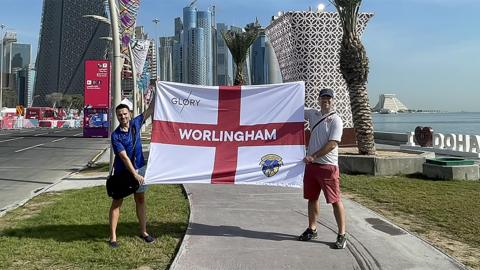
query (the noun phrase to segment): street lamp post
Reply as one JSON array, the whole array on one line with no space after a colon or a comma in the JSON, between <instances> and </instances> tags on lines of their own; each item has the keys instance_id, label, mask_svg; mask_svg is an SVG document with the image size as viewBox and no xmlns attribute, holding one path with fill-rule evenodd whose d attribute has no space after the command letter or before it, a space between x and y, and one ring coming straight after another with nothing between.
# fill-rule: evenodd
<instances>
[{"instance_id":1,"label":"street lamp post","mask_svg":"<svg viewBox=\"0 0 480 270\"><path fill-rule=\"evenodd\" d=\"M110 21L106 18L101 16L95 15L86 15L83 17L89 17L105 23L110 24L111 28L113 53L112 70L113 75L112 76L113 84L112 82L113 94L113 98L111 104L111 116L110 135L119 124L115 114L115 108L121 101L121 79L122 61L122 57L120 51L120 43L118 21L118 17L116 4L116 0L108 0L109 9L110 17ZM110 171L113 166L114 154L112 149L110 146Z\"/></svg>"},{"instance_id":2,"label":"street lamp post","mask_svg":"<svg viewBox=\"0 0 480 270\"><path fill-rule=\"evenodd\" d=\"M1 38L0 41L0 51L1 55L0 66L0 111L3 107L3 67L4 55L3 51L4 51L3 45L4 39L4 34L3 29L7 26L3 24L0 24L0 34Z\"/></svg>"},{"instance_id":3,"label":"street lamp post","mask_svg":"<svg viewBox=\"0 0 480 270\"><path fill-rule=\"evenodd\" d=\"M159 48L160 43L159 45L158 29L158 25L160 21L160 20L156 18L151 21L156 24L155 31L155 39L154 37L155 43L154 41L156 56L156 80L159 80L159 64L160 66L159 57L159 53L160 55Z\"/></svg>"},{"instance_id":4,"label":"street lamp post","mask_svg":"<svg viewBox=\"0 0 480 270\"><path fill-rule=\"evenodd\" d=\"M119 123L113 110L121 101L121 77L122 63L122 59L120 51L120 43L118 21L118 17L116 4L116 0L108 0L110 12L111 29L113 42L113 65L112 69L113 73L112 80L113 78L113 92L114 92L112 104L112 120L111 131L113 132L116 127Z\"/></svg>"},{"instance_id":5,"label":"street lamp post","mask_svg":"<svg viewBox=\"0 0 480 270\"><path fill-rule=\"evenodd\" d=\"M132 75L133 85L133 112L134 116L138 115L138 99L137 90L138 92L137 85L137 77L135 64L134 62L133 51L130 43L129 42L128 49L130 58Z\"/></svg>"}]
</instances>

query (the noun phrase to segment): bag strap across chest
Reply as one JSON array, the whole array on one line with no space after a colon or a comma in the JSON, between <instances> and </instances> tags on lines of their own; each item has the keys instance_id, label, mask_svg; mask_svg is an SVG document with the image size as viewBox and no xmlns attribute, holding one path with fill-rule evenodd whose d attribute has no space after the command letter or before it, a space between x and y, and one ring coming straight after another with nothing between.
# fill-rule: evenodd
<instances>
[{"instance_id":1,"label":"bag strap across chest","mask_svg":"<svg viewBox=\"0 0 480 270\"><path fill-rule=\"evenodd\" d=\"M313 127L310 132L313 133L313 130L322 122L327 118L332 115L336 113L335 111L333 112L331 112L326 115L319 120Z\"/></svg>"}]
</instances>

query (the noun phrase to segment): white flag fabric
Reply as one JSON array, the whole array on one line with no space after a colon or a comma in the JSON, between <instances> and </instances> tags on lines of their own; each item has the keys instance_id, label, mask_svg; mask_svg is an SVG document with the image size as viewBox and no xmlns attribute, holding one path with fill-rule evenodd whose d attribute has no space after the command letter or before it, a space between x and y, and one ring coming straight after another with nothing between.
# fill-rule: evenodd
<instances>
[{"instance_id":1,"label":"white flag fabric","mask_svg":"<svg viewBox=\"0 0 480 270\"><path fill-rule=\"evenodd\" d=\"M144 67L146 60L150 43L150 41L148 40L138 40L133 43L132 49L133 59L133 61L135 66L136 74L137 72L137 77L140 77L144 70Z\"/></svg>"},{"instance_id":2,"label":"white flag fabric","mask_svg":"<svg viewBox=\"0 0 480 270\"><path fill-rule=\"evenodd\" d=\"M304 164L303 159L305 155L304 142L304 82L298 82L270 85L242 86L203 86L164 82L157 82L155 107L152 124L152 138L150 146L150 154L145 177L145 184L176 184L193 183L270 185L299 187L303 185Z\"/></svg>"}]
</instances>

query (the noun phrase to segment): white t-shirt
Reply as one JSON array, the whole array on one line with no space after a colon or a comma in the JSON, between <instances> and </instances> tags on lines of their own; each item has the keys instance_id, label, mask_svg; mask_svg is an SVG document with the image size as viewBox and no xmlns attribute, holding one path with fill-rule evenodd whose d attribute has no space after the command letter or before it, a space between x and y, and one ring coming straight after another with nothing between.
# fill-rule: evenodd
<instances>
[{"instance_id":1,"label":"white t-shirt","mask_svg":"<svg viewBox=\"0 0 480 270\"><path fill-rule=\"evenodd\" d=\"M340 142L341 140L343 129L343 123L340 117L337 113L334 113L321 122L311 133L309 144L307 151L307 155L311 155L322 148L328 141L333 140ZM326 164L330 164L338 166L338 145L337 147L324 156L316 158L313 163ZM324 117L321 112L315 109L305 108L305 118L309 123L311 129Z\"/></svg>"}]
</instances>

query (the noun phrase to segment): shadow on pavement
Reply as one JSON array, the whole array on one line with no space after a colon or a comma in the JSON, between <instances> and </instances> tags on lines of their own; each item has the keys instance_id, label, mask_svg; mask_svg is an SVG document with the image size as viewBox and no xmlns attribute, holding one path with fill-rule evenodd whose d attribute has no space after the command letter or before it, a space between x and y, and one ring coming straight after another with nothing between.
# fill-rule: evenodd
<instances>
[{"instance_id":1,"label":"shadow on pavement","mask_svg":"<svg viewBox=\"0 0 480 270\"><path fill-rule=\"evenodd\" d=\"M0 232L3 237L9 237L30 239L53 239L59 242L67 242L97 239L95 240L104 241L109 237L109 226L106 222L105 224L73 225L46 225L22 227L20 228L6 229ZM185 223L173 223L169 222L165 223L157 223L153 222L148 224L148 231L156 238L166 235L177 238L183 236L185 229ZM139 226L137 222L127 222L125 223L119 222L117 229L117 236L138 236Z\"/></svg>"},{"instance_id":2,"label":"shadow on pavement","mask_svg":"<svg viewBox=\"0 0 480 270\"><path fill-rule=\"evenodd\" d=\"M53 184L53 182L36 181L29 180L15 179L10 179L0 178L0 181L18 182L24 183L28 183L43 184Z\"/></svg>"},{"instance_id":3,"label":"shadow on pavement","mask_svg":"<svg viewBox=\"0 0 480 270\"><path fill-rule=\"evenodd\" d=\"M203 224L195 223L191 223L189 227L190 227L186 234L189 235L217 236L226 237L240 237L258 239L277 241L299 241L297 235L285 234L283 233L258 231L242 229L241 227L235 226L231 226L219 225L219 226ZM318 241L314 239L309 242L315 243L319 243L324 244L334 249L334 243L322 241Z\"/></svg>"}]
</instances>

